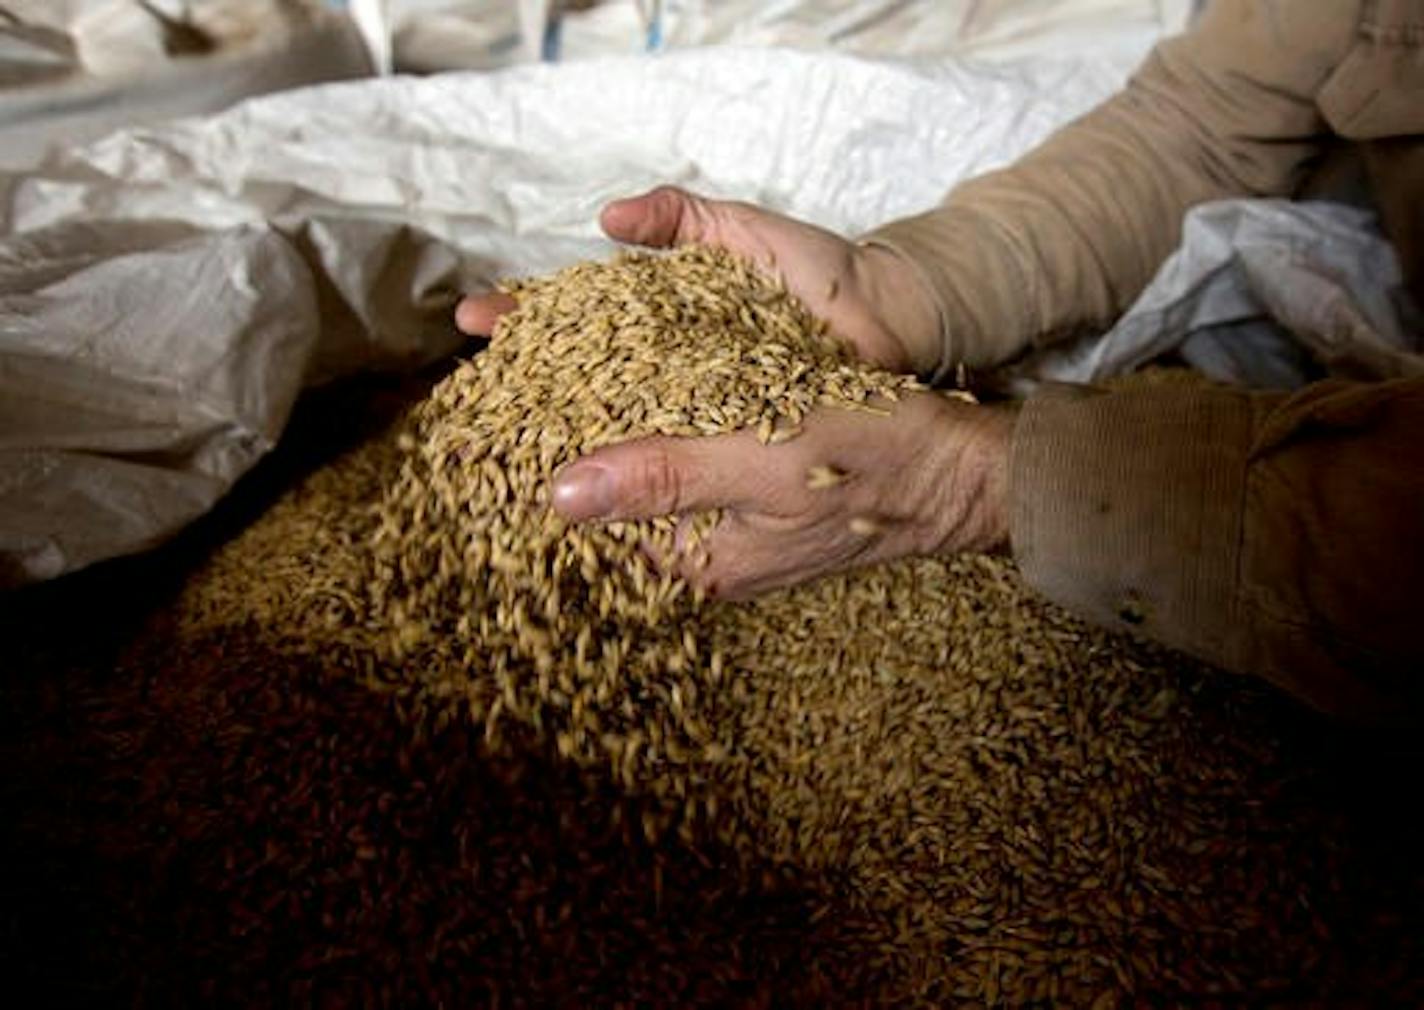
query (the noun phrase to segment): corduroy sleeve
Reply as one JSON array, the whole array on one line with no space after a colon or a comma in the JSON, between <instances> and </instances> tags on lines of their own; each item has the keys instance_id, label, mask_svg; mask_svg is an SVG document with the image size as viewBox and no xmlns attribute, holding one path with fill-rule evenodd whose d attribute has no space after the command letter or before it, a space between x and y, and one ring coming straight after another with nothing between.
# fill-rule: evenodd
<instances>
[{"instance_id":1,"label":"corduroy sleeve","mask_svg":"<svg viewBox=\"0 0 1424 1010\"><path fill-rule=\"evenodd\" d=\"M1106 625L1133 630L1232 670L1260 674L1323 710L1367 721L1413 721L1424 711L1424 641L1417 616L1424 596L1424 377L1374 384L1327 381L1293 394L1256 394L1216 387L1162 385L1115 391L1076 387L1050 387L1026 403L1016 427L1011 468L1011 536L1025 579L1050 598Z\"/></svg>"}]
</instances>

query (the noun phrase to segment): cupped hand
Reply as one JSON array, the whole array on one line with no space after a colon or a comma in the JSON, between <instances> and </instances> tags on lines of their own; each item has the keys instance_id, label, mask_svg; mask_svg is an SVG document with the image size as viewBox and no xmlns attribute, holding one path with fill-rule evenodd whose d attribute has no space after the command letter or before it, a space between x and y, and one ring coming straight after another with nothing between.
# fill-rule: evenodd
<instances>
[{"instance_id":1,"label":"cupped hand","mask_svg":"<svg viewBox=\"0 0 1424 1010\"><path fill-rule=\"evenodd\" d=\"M706 199L673 187L662 187L640 196L611 203L602 211L601 224L608 236L620 242L658 248L697 243L720 247L751 260L770 274L780 274L790 291L830 325L832 332L849 342L865 360L897 372L932 370L938 343L938 315L914 268L889 249L873 245L858 245L823 229L744 203ZM505 293L463 298L456 311L456 323L470 335L490 335L498 317L514 308L515 300Z\"/></svg>"},{"instance_id":2,"label":"cupped hand","mask_svg":"<svg viewBox=\"0 0 1424 1010\"><path fill-rule=\"evenodd\" d=\"M966 404L932 391L908 395L885 414L826 407L804 420L801 435L779 444L762 445L751 431L704 438L648 438L603 448L566 467L556 479L552 498L556 511L573 520L621 520L723 510L722 520L705 543L664 562L672 564L694 585L715 597L736 599L808 580L830 572L901 557L965 550L994 551L1008 544L1007 489L1008 450L1015 415L1009 409Z\"/></svg>"}]
</instances>

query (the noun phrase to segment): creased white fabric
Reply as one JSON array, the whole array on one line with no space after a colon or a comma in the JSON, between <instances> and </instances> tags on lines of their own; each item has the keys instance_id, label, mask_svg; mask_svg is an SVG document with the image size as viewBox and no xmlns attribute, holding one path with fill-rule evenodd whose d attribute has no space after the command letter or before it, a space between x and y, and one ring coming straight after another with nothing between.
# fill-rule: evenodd
<instances>
[{"instance_id":1,"label":"creased white fabric","mask_svg":"<svg viewBox=\"0 0 1424 1010\"><path fill-rule=\"evenodd\" d=\"M1256 388L1291 389L1323 374L1375 380L1424 374L1424 331L1405 286L1397 256L1369 211L1337 203L1272 200L1226 200L1196 207L1186 218L1182 243L1131 308L1108 334L1045 350L1005 370L1007 386L1024 393L1040 380L1091 383L1134 370L1151 361L1174 352L1200 372L1224 382Z\"/></svg>"},{"instance_id":2,"label":"creased white fabric","mask_svg":"<svg viewBox=\"0 0 1424 1010\"><path fill-rule=\"evenodd\" d=\"M146 0L147 7L133 0L0 0L0 169L16 171L35 167L52 145L92 140L119 128L222 110L247 97L319 82L370 76L373 52L347 15L322 7L320 0Z\"/></svg>"},{"instance_id":3,"label":"creased white fabric","mask_svg":"<svg viewBox=\"0 0 1424 1010\"><path fill-rule=\"evenodd\" d=\"M1159 36L1183 30L1193 9L1192 0L585 0L560 5L541 0L392 0L385 5L387 29L393 39L397 66L418 71L491 68L542 58L566 60L713 45L789 47L887 57L965 57L977 60L1013 61L1065 54L1092 54L1104 58L1139 54Z\"/></svg>"}]
</instances>

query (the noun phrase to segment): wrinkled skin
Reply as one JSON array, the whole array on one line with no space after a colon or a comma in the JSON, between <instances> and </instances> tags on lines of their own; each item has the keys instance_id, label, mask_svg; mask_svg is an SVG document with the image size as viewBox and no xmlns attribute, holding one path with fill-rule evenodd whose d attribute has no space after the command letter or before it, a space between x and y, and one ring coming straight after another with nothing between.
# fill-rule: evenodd
<instances>
[{"instance_id":1,"label":"wrinkled skin","mask_svg":"<svg viewBox=\"0 0 1424 1010\"><path fill-rule=\"evenodd\" d=\"M979 407L925 391L882 406L889 415L824 408L804 421L801 435L777 445L761 445L751 431L697 439L647 438L601 449L566 467L555 480L554 508L573 520L633 519L723 508L723 520L706 545L706 564L687 556L676 562L691 582L716 597L741 598L850 567L913 555L969 550L990 551L1007 547L1007 463L1014 416L1008 409ZM866 360L898 372L931 366L939 328L932 301L912 266L888 249L854 244L832 233L746 204L708 200L668 187L605 207L600 224L614 240L660 248L696 242L725 248L781 275L788 288ZM499 293L465 298L457 308L456 322L465 333L488 335L500 315L514 307L513 298ZM844 478L820 489L808 486L808 474L816 467L829 468Z\"/></svg>"}]
</instances>

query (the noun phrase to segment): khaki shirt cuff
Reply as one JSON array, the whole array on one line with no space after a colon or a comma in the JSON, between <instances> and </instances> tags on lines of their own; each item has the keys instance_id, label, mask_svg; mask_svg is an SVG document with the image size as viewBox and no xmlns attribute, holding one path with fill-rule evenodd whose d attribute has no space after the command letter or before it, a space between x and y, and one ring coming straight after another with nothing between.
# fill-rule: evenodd
<instances>
[{"instance_id":1,"label":"khaki shirt cuff","mask_svg":"<svg viewBox=\"0 0 1424 1010\"><path fill-rule=\"evenodd\" d=\"M1050 386L1026 403L1016 427L1011 464L1011 539L1024 579L1052 600L1106 626L1138 632L1211 662L1234 668L1240 655L1237 600L1247 462L1253 430L1253 407L1247 395L1227 390L1158 386L1116 393L1084 387Z\"/></svg>"}]
</instances>

